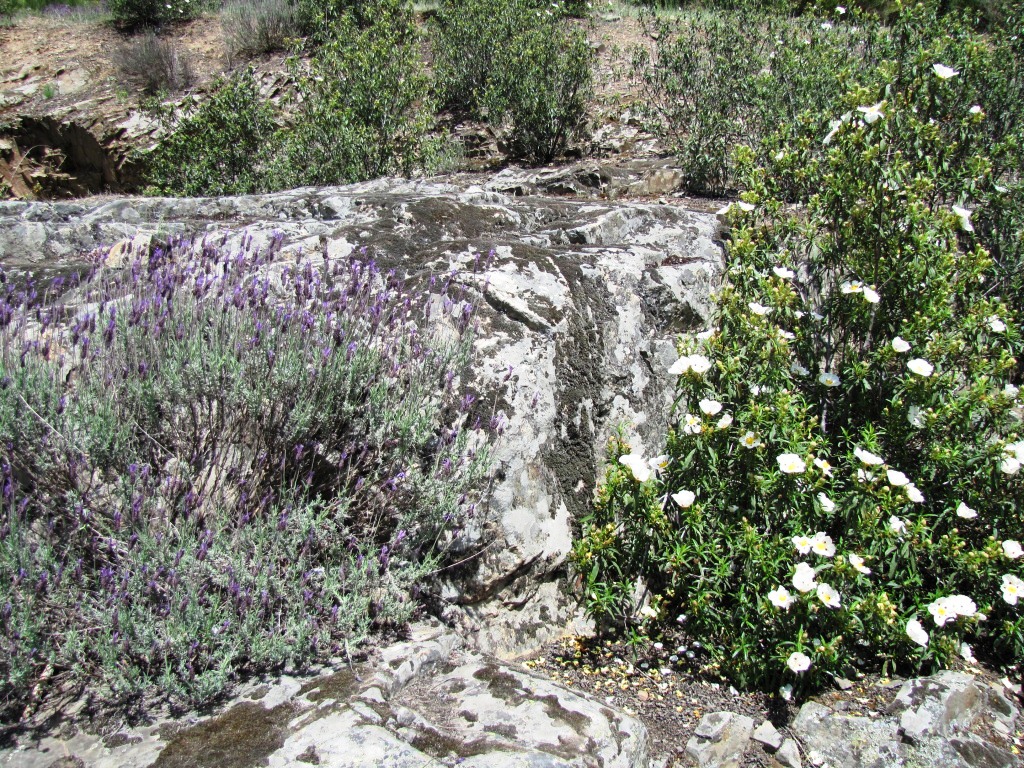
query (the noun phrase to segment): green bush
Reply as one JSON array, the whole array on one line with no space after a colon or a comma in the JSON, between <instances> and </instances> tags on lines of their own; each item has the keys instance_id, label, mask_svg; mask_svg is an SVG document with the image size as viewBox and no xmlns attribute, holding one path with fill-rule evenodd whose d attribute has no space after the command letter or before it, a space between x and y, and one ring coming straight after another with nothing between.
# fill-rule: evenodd
<instances>
[{"instance_id":1,"label":"green bush","mask_svg":"<svg viewBox=\"0 0 1024 768\"><path fill-rule=\"evenodd\" d=\"M332 36L317 49L308 74L298 76L299 106L276 162L273 182L275 186L350 183L394 173L407 173L422 162L427 131L432 122L433 109L429 97L429 81L422 72L418 35L410 9L379 4L365 10L364 27L350 14L336 22Z\"/></svg>"},{"instance_id":2,"label":"green bush","mask_svg":"<svg viewBox=\"0 0 1024 768\"><path fill-rule=\"evenodd\" d=\"M582 30L565 24L558 13L527 0L445 0L438 10L434 41L436 87L440 102L447 108L466 112L507 131L507 142L513 154L534 162L545 162L561 154L585 127L586 110L591 98L593 53Z\"/></svg>"},{"instance_id":3,"label":"green bush","mask_svg":"<svg viewBox=\"0 0 1024 768\"><path fill-rule=\"evenodd\" d=\"M187 101L182 114L163 112L167 133L146 159L149 191L158 194L199 195L240 194L310 185L352 183L393 173L407 173L430 160L433 148L427 137L433 114L427 79L421 70L418 35L409 9L394 10L382 4L366 10L367 26L361 27L350 14L336 23L334 35L318 47L307 68L295 62L292 69L298 99L284 114L262 97L251 71L221 83L207 102Z\"/></svg>"},{"instance_id":4,"label":"green bush","mask_svg":"<svg viewBox=\"0 0 1024 768\"><path fill-rule=\"evenodd\" d=\"M119 27L130 30L145 28L153 28L172 22L187 21L198 17L203 11L202 0L109 0L108 5L114 21Z\"/></svg>"},{"instance_id":5,"label":"green bush","mask_svg":"<svg viewBox=\"0 0 1024 768\"><path fill-rule=\"evenodd\" d=\"M633 65L642 90L647 117L655 131L664 138L680 163L688 190L702 194L719 194L736 189L738 181L731 151L742 142L755 147L781 125L793 125L805 111L828 115L841 100L847 84L869 70L892 47L887 30L867 20L855 26L832 20L787 18L750 11L691 14L676 21L657 22L648 32L657 38L653 57L641 49Z\"/></svg>"},{"instance_id":6,"label":"green bush","mask_svg":"<svg viewBox=\"0 0 1024 768\"><path fill-rule=\"evenodd\" d=\"M562 153L579 134L585 123L587 107L592 97L591 69L593 54L585 35L580 29L563 34L553 34L551 28L546 25L522 32L510 42L497 69L488 82L482 101L489 122L499 126L507 122L507 142L513 154L533 162L548 162Z\"/></svg>"},{"instance_id":7,"label":"green bush","mask_svg":"<svg viewBox=\"0 0 1024 768\"><path fill-rule=\"evenodd\" d=\"M288 49L292 42L302 36L303 28L299 21L298 9L293 0L231 0L224 5L221 14L221 21L229 58L248 57Z\"/></svg>"},{"instance_id":8,"label":"green bush","mask_svg":"<svg viewBox=\"0 0 1024 768\"><path fill-rule=\"evenodd\" d=\"M821 115L804 115L758 152L741 149L737 160L747 191L723 214L730 226L727 275L718 297L718 328L682 341L674 425L667 437L666 455L649 463L620 441L611 446L612 463L573 557L585 577L587 609L601 622L657 631L658 622L679 623L707 649L706 666L745 686L815 688L834 675L850 677L867 670L914 672L950 665L962 654L1009 666L1024 657L1022 578L1024 427L1021 423L1019 302L1007 300L992 240L1022 237L1017 127L1006 132L982 105L988 83L1002 80L1003 44L916 9L897 30L900 58L883 62L843 96L831 124ZM977 224L1001 206L1019 229L994 236Z\"/></svg>"},{"instance_id":9,"label":"green bush","mask_svg":"<svg viewBox=\"0 0 1024 768\"><path fill-rule=\"evenodd\" d=\"M431 331L440 297L362 259L281 259L282 236L272 234L259 245L250 237L183 242L88 277L79 285L5 286L0 315L0 722L15 723L51 695L84 688L104 708L162 699L177 707L203 706L226 692L241 676L353 655L370 632L398 627L418 609L417 597L474 506L487 465L486 435L466 423L471 400L452 386L470 361L472 310L449 280L438 280L448 315L443 340Z\"/></svg>"},{"instance_id":10,"label":"green bush","mask_svg":"<svg viewBox=\"0 0 1024 768\"><path fill-rule=\"evenodd\" d=\"M145 159L150 193L192 196L242 194L264 191L268 188L266 174L278 141L274 110L261 96L253 71L245 71L215 85L211 97L202 104L191 98L182 106L181 115L171 110L160 113L168 132Z\"/></svg>"}]
</instances>

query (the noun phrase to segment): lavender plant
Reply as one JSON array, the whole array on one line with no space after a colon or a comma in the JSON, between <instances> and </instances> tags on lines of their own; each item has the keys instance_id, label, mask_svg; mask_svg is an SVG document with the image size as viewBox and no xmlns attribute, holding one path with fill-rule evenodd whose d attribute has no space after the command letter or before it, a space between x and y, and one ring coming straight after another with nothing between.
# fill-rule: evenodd
<instances>
[{"instance_id":1,"label":"lavender plant","mask_svg":"<svg viewBox=\"0 0 1024 768\"><path fill-rule=\"evenodd\" d=\"M476 488L488 468L485 430L467 421L473 398L457 386L471 350L473 307L461 299L451 274L417 289L363 257L280 259L280 235L261 248L247 235L236 248L226 241L178 242L120 270L95 270L73 281L10 291L0 306L0 719L22 719L48 694L90 687L107 701L136 704L157 693L174 705L196 705L221 695L240 675L351 653L373 630L403 624L417 608L416 591L476 510Z\"/></svg>"}]
</instances>

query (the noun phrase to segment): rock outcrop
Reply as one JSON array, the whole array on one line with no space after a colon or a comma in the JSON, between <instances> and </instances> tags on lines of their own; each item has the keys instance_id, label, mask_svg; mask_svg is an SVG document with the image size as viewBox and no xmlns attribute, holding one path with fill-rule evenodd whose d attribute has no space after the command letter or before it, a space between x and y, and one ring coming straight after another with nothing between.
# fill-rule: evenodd
<instances>
[{"instance_id":1,"label":"rock outcrop","mask_svg":"<svg viewBox=\"0 0 1024 768\"><path fill-rule=\"evenodd\" d=\"M649 764L647 731L640 721L540 677L465 648L458 637L435 626L415 626L412 640L387 647L369 662L351 666L340 660L334 671L307 678L284 677L267 682L253 681L217 715L162 721L101 736L79 733L49 736L14 750L0 750L0 765L39 768L68 765L95 768L237 768L318 765L333 768L420 768L431 765L455 765L472 768L643 768Z\"/></svg>"},{"instance_id":2,"label":"rock outcrop","mask_svg":"<svg viewBox=\"0 0 1024 768\"><path fill-rule=\"evenodd\" d=\"M675 359L675 335L708 325L711 292L720 278L722 259L714 216L667 205L510 196L491 187L506 189L512 177L505 173L480 186L386 180L347 187L297 190L262 196L207 199L118 198L113 200L48 203L0 203L0 262L13 280L26 271L38 274L82 268L78 254L94 250L113 269L173 236L213 236L216 232L268 241L275 231L284 234L283 260L318 251L342 258L358 249L415 280L453 270L479 311L478 358L466 384L478 395L478 415L485 419L502 412L509 427L495 447L497 474L482 525L465 536L460 556L466 562L450 572L438 595L445 618L483 650L499 654L522 653L563 633L578 601L563 579L574 521L589 505L610 434L623 427L638 448L656 452L665 436L674 382L666 370Z\"/></svg>"}]
</instances>

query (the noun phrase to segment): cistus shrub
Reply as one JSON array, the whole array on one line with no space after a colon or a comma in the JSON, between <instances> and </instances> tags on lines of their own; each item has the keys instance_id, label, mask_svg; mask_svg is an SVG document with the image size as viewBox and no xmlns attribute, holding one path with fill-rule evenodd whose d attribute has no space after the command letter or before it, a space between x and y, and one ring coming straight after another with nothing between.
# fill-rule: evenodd
<instances>
[{"instance_id":1,"label":"cistus shrub","mask_svg":"<svg viewBox=\"0 0 1024 768\"><path fill-rule=\"evenodd\" d=\"M203 12L203 0L109 0L108 7L115 24L126 30L136 30L144 28L156 28L168 23L186 21L196 18Z\"/></svg>"},{"instance_id":2,"label":"cistus shrub","mask_svg":"<svg viewBox=\"0 0 1024 768\"><path fill-rule=\"evenodd\" d=\"M581 28L565 23L560 8L541 7L529 0L445 0L438 9L433 39L436 88L440 103L447 108L468 113L506 130L512 154L537 162L545 162L564 152L585 128L586 109L591 98L593 53Z\"/></svg>"},{"instance_id":3,"label":"cistus shrub","mask_svg":"<svg viewBox=\"0 0 1024 768\"><path fill-rule=\"evenodd\" d=\"M701 194L720 194L738 189L737 169L731 153L742 143L756 147L782 125L794 124L804 112L829 113L840 103L848 83L869 70L892 46L886 30L869 19L859 19L857 25L845 23L834 11L831 18L790 18L754 11L691 13L673 21L652 22L648 31L655 39L653 50L639 49L633 63L650 126L664 138L682 168L687 190Z\"/></svg>"},{"instance_id":4,"label":"cistus shrub","mask_svg":"<svg viewBox=\"0 0 1024 768\"><path fill-rule=\"evenodd\" d=\"M94 272L78 283L9 291L0 305L0 716L9 723L32 711L48 693L87 690L103 705L134 704L157 697L178 705L201 705L224 693L241 675L353 654L371 631L405 622L417 607L416 595L467 518L475 515L475 486L487 469L487 436L466 418L474 399L457 385L471 353L473 307L460 299L451 275L417 288L359 255L279 260L280 235L258 247L254 240L178 243L116 269Z\"/></svg>"},{"instance_id":5,"label":"cistus shrub","mask_svg":"<svg viewBox=\"0 0 1024 768\"><path fill-rule=\"evenodd\" d=\"M277 51L287 50L303 33L296 4L291 0L229 0L221 10L221 22L229 60L241 57L250 57Z\"/></svg>"},{"instance_id":6,"label":"cistus shrub","mask_svg":"<svg viewBox=\"0 0 1024 768\"><path fill-rule=\"evenodd\" d=\"M158 115L166 130L154 149L144 157L149 193L156 194L198 196L254 193L268 189L267 170L278 142L275 109L262 96L253 72L247 69L213 85L210 97L201 102L189 97L179 108L162 108Z\"/></svg>"},{"instance_id":7,"label":"cistus shrub","mask_svg":"<svg viewBox=\"0 0 1024 768\"><path fill-rule=\"evenodd\" d=\"M808 690L868 671L916 673L976 659L1011 668L1024 658L1024 504L1019 302L1012 299L993 244L1020 237L1019 126L1005 131L984 105L1006 55L1001 41L945 26L946 34L929 36L928 12L918 9L897 32L904 36L899 60L884 61L845 93L833 116L809 115L769 140L769 151L740 150L738 166L746 192L726 209L728 270L718 298L717 328L681 340L679 360L668 371L679 377L673 424L663 456L645 456L622 439L611 444L611 464L573 556L584 577L586 606L600 623L656 633L662 623L681 628L703 644L703 668L746 686ZM999 232L977 225L997 210L1014 212L1017 230Z\"/></svg>"},{"instance_id":8,"label":"cistus shrub","mask_svg":"<svg viewBox=\"0 0 1024 768\"><path fill-rule=\"evenodd\" d=\"M513 155L537 163L549 162L562 154L579 135L585 124L587 109L593 95L591 71L593 54L584 32L578 28L553 35L551 26L545 25L521 32L510 42L500 63L487 84L482 103L490 123L507 128L505 140Z\"/></svg>"},{"instance_id":9,"label":"cistus shrub","mask_svg":"<svg viewBox=\"0 0 1024 768\"><path fill-rule=\"evenodd\" d=\"M299 100L290 127L283 136L283 146L275 165L273 185L278 187L355 182L394 173L408 173L423 160L428 130L433 122L433 107L429 97L429 80L423 72L419 49L420 39L410 8L379 3L363 7L361 19L352 14L343 15L333 25L331 37L318 47L307 72L298 71L296 78Z\"/></svg>"}]
</instances>

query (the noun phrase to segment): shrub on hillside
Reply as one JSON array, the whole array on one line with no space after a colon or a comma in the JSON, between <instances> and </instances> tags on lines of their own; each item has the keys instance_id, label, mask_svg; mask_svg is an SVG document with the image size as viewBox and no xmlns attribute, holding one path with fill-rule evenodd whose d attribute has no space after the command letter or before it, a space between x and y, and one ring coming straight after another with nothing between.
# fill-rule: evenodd
<instances>
[{"instance_id":1,"label":"shrub on hillside","mask_svg":"<svg viewBox=\"0 0 1024 768\"><path fill-rule=\"evenodd\" d=\"M913 12L898 60L884 62L844 95L832 121L809 115L787 128L761 154L745 149L739 156L747 191L729 210L728 271L718 298L718 327L682 341L675 417L664 456L650 460L621 440L610 447L612 463L573 557L585 577L587 607L601 622L655 630L659 622L680 623L706 650L704 666L746 686L811 688L867 670L918 671L948 666L961 656L1010 665L1024 657L1023 483L1024 429L1021 419L1019 302L1007 301L988 232L977 226L997 206L1015 211L1018 230L997 237L1020 239L1021 196L1016 132L996 141L981 99L1004 54L998 41L950 28L933 37L927 12Z\"/></svg>"},{"instance_id":2,"label":"shrub on hillside","mask_svg":"<svg viewBox=\"0 0 1024 768\"><path fill-rule=\"evenodd\" d=\"M593 54L585 34L578 29L556 34L548 24L521 32L508 44L499 66L487 83L482 102L490 123L500 126L507 123L507 142L514 155L539 163L551 161L563 152L578 136L585 124L586 111L593 94L591 71Z\"/></svg>"},{"instance_id":3,"label":"shrub on hillside","mask_svg":"<svg viewBox=\"0 0 1024 768\"><path fill-rule=\"evenodd\" d=\"M165 111L160 114L168 130L145 160L150 193L191 196L251 193L267 189L266 170L276 146L277 129L274 109L261 96L253 72L245 71L214 85L211 98L201 103L189 98L179 111Z\"/></svg>"},{"instance_id":4,"label":"shrub on hillside","mask_svg":"<svg viewBox=\"0 0 1024 768\"><path fill-rule=\"evenodd\" d=\"M130 30L159 27L166 23L192 20L199 16L203 9L201 0L109 0L108 6L114 21L119 27Z\"/></svg>"},{"instance_id":5,"label":"shrub on hillside","mask_svg":"<svg viewBox=\"0 0 1024 768\"><path fill-rule=\"evenodd\" d=\"M548 7L539 7L529 0L445 0L438 11L434 35L436 86L441 103L448 108L465 111L507 130L510 145L515 154L534 161L547 161L563 152L584 128L585 112L592 94L592 70L593 54L582 31L567 24Z\"/></svg>"},{"instance_id":6,"label":"shrub on hillside","mask_svg":"<svg viewBox=\"0 0 1024 768\"><path fill-rule=\"evenodd\" d=\"M175 44L152 33L147 34L132 39L116 49L113 56L114 63L124 79L140 88L146 94L153 95L164 92L175 92L189 88L195 81L195 74L189 55L180 52Z\"/></svg>"},{"instance_id":7,"label":"shrub on hillside","mask_svg":"<svg viewBox=\"0 0 1024 768\"><path fill-rule=\"evenodd\" d=\"M349 14L336 23L332 37L318 48L310 64L310 71L297 77L300 100L293 122L284 138L282 151L276 160L273 183L276 187L356 182L393 173L408 173L421 162L433 113L426 76L422 73L418 34L409 8L392 9L382 4L368 10L365 27Z\"/></svg>"},{"instance_id":8,"label":"shrub on hillside","mask_svg":"<svg viewBox=\"0 0 1024 768\"><path fill-rule=\"evenodd\" d=\"M691 14L676 21L658 22L648 32L657 38L652 56L641 49L633 65L643 93L647 116L656 132L665 138L683 169L687 189L702 194L719 194L736 189L738 181L731 151L742 142L755 147L782 125L793 125L806 110L818 115L831 112L841 100L847 84L869 70L891 49L887 30L868 20L853 26L834 21L788 18L745 10L737 13Z\"/></svg>"},{"instance_id":9,"label":"shrub on hillside","mask_svg":"<svg viewBox=\"0 0 1024 768\"><path fill-rule=\"evenodd\" d=\"M117 270L90 274L80 283L9 289L0 304L0 722L14 722L49 693L85 687L107 706L155 694L176 705L199 706L221 695L240 675L351 654L373 629L403 624L417 607L416 594L473 507L474 489L486 468L486 438L465 422L470 402L455 386L471 352L472 307L460 299L451 280L439 280L440 296L410 285L362 258L280 260L281 236L260 244L246 236L175 245ZM433 319L445 324L443 339L431 331Z\"/></svg>"},{"instance_id":10,"label":"shrub on hillside","mask_svg":"<svg viewBox=\"0 0 1024 768\"><path fill-rule=\"evenodd\" d=\"M286 49L303 34L303 29L299 21L298 9L293 0L231 0L222 8L221 21L229 58L249 57Z\"/></svg>"}]
</instances>

